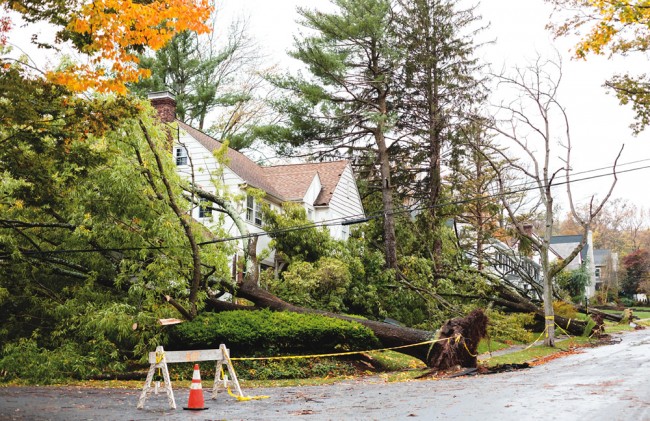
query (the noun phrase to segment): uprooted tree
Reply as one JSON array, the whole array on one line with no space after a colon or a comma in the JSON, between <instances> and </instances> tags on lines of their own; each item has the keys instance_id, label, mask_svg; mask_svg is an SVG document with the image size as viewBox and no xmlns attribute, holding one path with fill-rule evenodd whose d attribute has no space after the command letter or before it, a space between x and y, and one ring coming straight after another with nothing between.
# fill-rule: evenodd
<instances>
[{"instance_id":1,"label":"uprooted tree","mask_svg":"<svg viewBox=\"0 0 650 421\"><path fill-rule=\"evenodd\" d=\"M29 350L33 355L60 357L62 371L73 371L69 364L80 364L89 372L105 366L117 370L124 366L124 354L143 355L151 343L160 341L160 331L152 328L158 318L181 316L191 321L202 309L205 301L216 308L225 309L237 307L217 299L224 290L254 302L254 307L301 312L318 312L286 303L257 285L255 253L248 253L249 275L234 286L230 281L228 265L232 251L226 244L209 241L224 232L210 232L190 217L197 196L206 198L237 221L239 216L226 199L202 195L176 174L169 152L169 133L154 124L151 110L133 98L93 96L90 100L74 93L88 88L121 91L133 72L114 79L93 76L95 68L70 67L48 80L31 73L13 60L2 56L0 70L0 120L0 138L5 146L0 154L0 268L0 314L4 322L0 334L3 356L11 343L14 356ZM113 24L119 25L125 15L111 7L98 13L83 5L79 19L63 0L50 2L57 10L47 10L37 1L11 2L33 12L34 21L54 16L56 23L77 25L63 38L78 39L78 48L96 52L100 58L123 58L127 63L140 44L128 37L114 47L120 51L113 56L104 36L119 36L120 31L108 34ZM352 320L370 327L386 346L414 345L433 339L433 332L356 319ZM470 328L460 319L447 331L442 351L454 346L475 355L479 337L467 337L467 332L484 332L484 327ZM152 26L171 35L180 29L195 29L208 9L202 6L179 26L158 28L158 20L144 22L146 35ZM425 344L403 350L431 365L441 358ZM142 5L130 1L129 18L143 7L160 7L164 2L154 1ZM206 2L177 0L175 11ZM102 20L106 25L87 27L84 18ZM255 244L246 240L246 251ZM156 19L166 19L169 15L156 15ZM344 316L320 312L333 318Z\"/></svg>"},{"instance_id":2,"label":"uprooted tree","mask_svg":"<svg viewBox=\"0 0 650 421\"><path fill-rule=\"evenodd\" d=\"M354 322L369 327L384 347L403 347L396 351L418 358L430 367L444 369L460 364L477 365L475 357L480 339L484 337L487 329L487 318L481 310L476 310L465 318L461 317L448 321L441 329L433 347L431 343L436 333L427 330L415 329L377 321L352 317L331 312L298 306L285 301L259 286L259 276L256 250L257 246L257 236L249 234L239 212L219 196L197 188L191 190L199 197L212 202L230 217L238 228L243 239L246 271L246 275L238 279L232 290L237 296L253 302L253 306L244 306L208 297L208 305L217 311L269 309L276 311L286 311L315 314Z\"/></svg>"}]
</instances>

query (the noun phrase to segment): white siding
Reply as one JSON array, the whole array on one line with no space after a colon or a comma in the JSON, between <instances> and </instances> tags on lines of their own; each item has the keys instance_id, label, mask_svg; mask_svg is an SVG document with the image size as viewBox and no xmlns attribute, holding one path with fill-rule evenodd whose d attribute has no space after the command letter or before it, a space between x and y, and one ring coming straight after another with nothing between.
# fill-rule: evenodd
<instances>
[{"instance_id":1,"label":"white siding","mask_svg":"<svg viewBox=\"0 0 650 421\"><path fill-rule=\"evenodd\" d=\"M316 200L322 188L322 184L319 176L316 174L313 179L303 198L303 202L307 204L312 205Z\"/></svg>"},{"instance_id":2,"label":"white siding","mask_svg":"<svg viewBox=\"0 0 650 421\"><path fill-rule=\"evenodd\" d=\"M313 179L302 200L308 218L312 221L317 221L317 216L316 211L313 205L319 195L322 188L322 184L320 178L318 174L316 174Z\"/></svg>"},{"instance_id":3,"label":"white siding","mask_svg":"<svg viewBox=\"0 0 650 421\"><path fill-rule=\"evenodd\" d=\"M202 189L215 194L216 190L213 180L218 177L217 184L225 186L231 195L241 195L245 198L245 193L239 188L245 181L227 167L223 168L223 174L219 173L220 165L211 152L195 139L181 130L179 139L174 146L184 146L188 155L188 165L177 166L177 172L183 177L189 180L194 179L194 183ZM196 205L192 211L192 217L208 226L221 225L229 236L236 237L241 235L235 224L230 218L224 217L222 213L214 212L211 218L199 218L199 209ZM270 240L269 236L261 236L258 241L257 248L258 253L267 248ZM244 201L238 201L236 205L243 220L245 221L246 210ZM246 221L247 228L250 233L263 232L260 227ZM243 254L242 241L238 239L236 243L239 254ZM273 261L272 255L264 263L268 263Z\"/></svg>"},{"instance_id":4,"label":"white siding","mask_svg":"<svg viewBox=\"0 0 650 421\"><path fill-rule=\"evenodd\" d=\"M356 219L364 217L364 212L359 193L350 165L347 165L335 189L329 204L329 209L327 213L321 211L324 220L329 220L341 218L350 219ZM330 232L335 239L346 239L349 232L349 226L334 225L330 227Z\"/></svg>"},{"instance_id":5,"label":"white siding","mask_svg":"<svg viewBox=\"0 0 650 421\"><path fill-rule=\"evenodd\" d=\"M244 180L227 167L220 171L220 165L211 152L195 139L181 130L175 146L181 145L187 151L188 159L187 165L178 165L177 172L184 178L191 180L199 187L211 193L215 193L215 177L218 185L226 187L231 195L243 197L236 204L242 218L246 222L249 233L259 233L264 231L260 227L246 220L246 194L240 187L245 184ZM363 217L364 213L356 183L350 166L347 165L334 191L328 207L313 208L313 204L317 198L322 188L320 177L316 174L303 199L303 206L314 211L314 222L320 222L347 219L355 219ZM196 205L192 212L193 217L207 226L216 225L223 226L229 236L236 237L240 235L233 221L217 211L209 218L199 218L199 209ZM343 227L339 224L328 227L334 239L346 239L350 227ZM263 235L258 238L257 249L258 253L267 248L271 239L268 235ZM272 265L274 260L274 255L272 254L261 263ZM242 246L245 242L238 240L237 244L238 254L243 254ZM275 204L270 204L275 210L281 209Z\"/></svg>"}]
</instances>

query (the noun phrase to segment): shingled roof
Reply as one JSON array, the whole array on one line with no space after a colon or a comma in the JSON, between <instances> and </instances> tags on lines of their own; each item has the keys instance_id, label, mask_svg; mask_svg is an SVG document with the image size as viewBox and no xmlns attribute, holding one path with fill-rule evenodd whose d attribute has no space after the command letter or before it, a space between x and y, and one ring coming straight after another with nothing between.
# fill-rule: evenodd
<instances>
[{"instance_id":1,"label":"shingled roof","mask_svg":"<svg viewBox=\"0 0 650 421\"><path fill-rule=\"evenodd\" d=\"M270 180L273 180L274 185L287 200L299 200L303 198L313 179L318 173L322 187L321 191L313 205L317 206L328 205L335 189L348 163L346 160L338 161L314 163L295 164L266 167L264 169Z\"/></svg>"},{"instance_id":2,"label":"shingled roof","mask_svg":"<svg viewBox=\"0 0 650 421\"><path fill-rule=\"evenodd\" d=\"M264 167L259 165L241 153L233 149L229 148L227 152L228 167L252 187L258 188L282 201L294 201L301 200L305 195L315 176L319 176L322 187L321 191L313 205L317 206L328 205L335 189L348 162L344 160L338 161L314 163L292 164ZM180 128L189 134L211 152L221 148L223 144L210 136L176 119Z\"/></svg>"}]
</instances>

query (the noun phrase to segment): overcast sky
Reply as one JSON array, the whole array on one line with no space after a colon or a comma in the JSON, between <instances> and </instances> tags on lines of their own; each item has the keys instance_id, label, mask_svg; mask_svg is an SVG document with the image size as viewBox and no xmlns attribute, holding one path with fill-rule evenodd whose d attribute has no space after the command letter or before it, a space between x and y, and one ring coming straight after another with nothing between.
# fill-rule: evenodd
<instances>
[{"instance_id":1,"label":"overcast sky","mask_svg":"<svg viewBox=\"0 0 650 421\"><path fill-rule=\"evenodd\" d=\"M621 106L612 94L607 94L602 85L606 79L616 72L642 73L648 63L640 59L622 58L611 60L600 57L590 57L586 62L571 59L570 48L575 40L554 40L545 27L552 9L542 0L484 0L477 11L491 27L485 32L485 39L494 40L495 44L481 48L479 55L491 63L492 69L497 72L503 69L507 72L516 65L524 65L538 55L551 58L558 52L562 55L564 75L560 91L560 100L567 110L571 126L573 142L573 170L579 172L610 166L621 145L625 142L625 150L619 162L623 164L647 159L648 161L621 166L622 170L650 165L650 130L634 138L629 127L634 118L629 108ZM258 41L262 50L267 52L269 59L283 66L290 66L285 52L292 47L293 36L298 34L296 7L323 8L330 7L327 0L217 0L217 6L221 9L222 25L233 16L248 16L251 33ZM650 169L644 169L620 175L614 196L625 198L640 206L650 208L650 196L643 187L650 178ZM594 181L575 183L576 200L584 201L594 194L603 194L607 179L601 178ZM29 36L15 30L10 41L25 46Z\"/></svg>"},{"instance_id":2,"label":"overcast sky","mask_svg":"<svg viewBox=\"0 0 650 421\"><path fill-rule=\"evenodd\" d=\"M640 59L591 57L586 61L573 60L570 49L576 39L563 39L555 40L546 28L552 9L542 0L485 0L479 5L478 12L490 26L484 34L485 40L495 40L494 44L482 47L478 54L489 62L495 72L508 71L517 65L521 66L538 56L552 58L559 53L563 63L563 77L559 96L569 115L573 143L572 164L574 171L581 172L611 166L622 144L625 143L625 149L619 162L623 164L648 159L649 161L621 166L620 171L650 165L650 131L634 138L629 127L633 120L633 112L619 104L614 95L606 93L603 82L616 72L642 73L646 63ZM242 14L250 17L250 27L264 49L280 62L287 65L286 52L292 45L293 35L298 33L296 6L312 8L328 7L328 0L280 0L272 2L261 0L220 0L224 16ZM641 187L650 177L650 169L644 169L620 175L614 196L628 199L639 206L650 207L650 196ZM594 194L603 195L610 179L600 178L590 182L574 183L576 201L584 202ZM558 147L557 154L562 153Z\"/></svg>"}]
</instances>

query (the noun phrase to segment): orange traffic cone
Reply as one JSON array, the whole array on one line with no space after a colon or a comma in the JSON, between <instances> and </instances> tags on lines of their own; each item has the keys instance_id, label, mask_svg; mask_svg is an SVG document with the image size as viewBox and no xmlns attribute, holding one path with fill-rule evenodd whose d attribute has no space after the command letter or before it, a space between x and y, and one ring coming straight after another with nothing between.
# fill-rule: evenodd
<instances>
[{"instance_id":1,"label":"orange traffic cone","mask_svg":"<svg viewBox=\"0 0 650 421\"><path fill-rule=\"evenodd\" d=\"M195 364L194 369L192 381L190 388L188 407L184 407L183 409L188 410L204 410L208 408L204 406L204 400L201 381L199 368L199 364Z\"/></svg>"}]
</instances>

